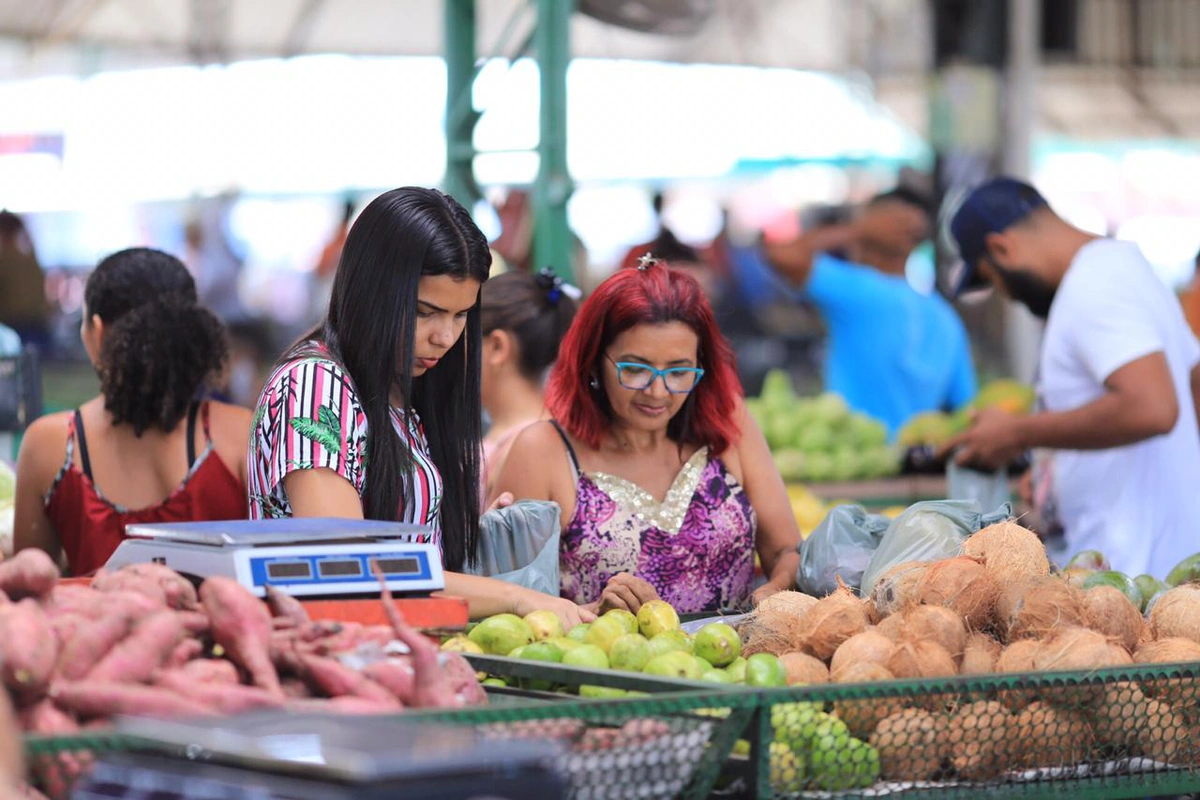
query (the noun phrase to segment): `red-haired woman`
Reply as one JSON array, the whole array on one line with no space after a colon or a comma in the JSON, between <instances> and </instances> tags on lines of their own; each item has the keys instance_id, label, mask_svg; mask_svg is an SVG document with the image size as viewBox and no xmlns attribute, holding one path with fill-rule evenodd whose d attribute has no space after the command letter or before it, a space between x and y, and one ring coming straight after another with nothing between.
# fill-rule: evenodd
<instances>
[{"instance_id":1,"label":"red-haired woman","mask_svg":"<svg viewBox=\"0 0 1200 800\"><path fill-rule=\"evenodd\" d=\"M719 332L711 309L694 277L645 258L637 269L623 269L602 283L582 305L563 343L547 388L547 405L554 421L532 425L518 437L493 491L521 498L557 501L562 510L561 594L577 603L637 610L642 603L659 596L684 613L744 607L776 591L793 587L800 538L781 477L774 466L765 439L744 406L730 348ZM769 580L752 594L755 549Z\"/></svg>"}]
</instances>

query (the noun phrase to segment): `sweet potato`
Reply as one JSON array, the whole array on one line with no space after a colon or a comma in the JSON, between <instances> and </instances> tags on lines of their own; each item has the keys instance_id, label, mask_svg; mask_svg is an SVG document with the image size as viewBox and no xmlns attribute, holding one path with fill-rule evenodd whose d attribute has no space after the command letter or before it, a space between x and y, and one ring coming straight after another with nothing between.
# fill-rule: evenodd
<instances>
[{"instance_id":1,"label":"sweet potato","mask_svg":"<svg viewBox=\"0 0 1200 800\"><path fill-rule=\"evenodd\" d=\"M375 565L374 572L381 585L381 599L387 617L398 639L409 647L415 674L412 705L421 708L451 708L459 705L457 694L438 662L438 649L427 639L408 626L396 605L381 570Z\"/></svg>"},{"instance_id":2,"label":"sweet potato","mask_svg":"<svg viewBox=\"0 0 1200 800\"><path fill-rule=\"evenodd\" d=\"M11 600L17 600L27 597L41 598L49 595L56 585L60 577L60 572L57 565L46 552L35 548L27 548L19 552L9 560L0 561L0 588Z\"/></svg>"},{"instance_id":3,"label":"sweet potato","mask_svg":"<svg viewBox=\"0 0 1200 800\"><path fill-rule=\"evenodd\" d=\"M466 659L460 653L452 652L439 652L438 659L460 705L485 705L488 701L486 692L481 685L474 669Z\"/></svg>"},{"instance_id":4,"label":"sweet potato","mask_svg":"<svg viewBox=\"0 0 1200 800\"><path fill-rule=\"evenodd\" d=\"M19 744L19 735L16 715L7 692L0 690L0 781L6 778L19 779L24 775L25 767L22 748Z\"/></svg>"},{"instance_id":5,"label":"sweet potato","mask_svg":"<svg viewBox=\"0 0 1200 800\"><path fill-rule=\"evenodd\" d=\"M181 611L176 613L186 632L192 635L200 635L206 633L210 630L211 623L208 617L203 613L196 611Z\"/></svg>"},{"instance_id":6,"label":"sweet potato","mask_svg":"<svg viewBox=\"0 0 1200 800\"><path fill-rule=\"evenodd\" d=\"M162 666L167 669L174 669L181 668L194 659L198 659L202 655L204 646L198 639L184 638L173 650Z\"/></svg>"},{"instance_id":7,"label":"sweet potato","mask_svg":"<svg viewBox=\"0 0 1200 800\"><path fill-rule=\"evenodd\" d=\"M273 617L291 620L297 625L303 625L309 622L310 618L300 601L273 586L268 585L266 589L268 604Z\"/></svg>"},{"instance_id":8,"label":"sweet potato","mask_svg":"<svg viewBox=\"0 0 1200 800\"><path fill-rule=\"evenodd\" d=\"M407 706L411 704L414 694L415 674L410 663L405 660L393 658L368 664L362 671L363 675L385 688L395 696L400 703Z\"/></svg>"},{"instance_id":9,"label":"sweet potato","mask_svg":"<svg viewBox=\"0 0 1200 800\"><path fill-rule=\"evenodd\" d=\"M50 624L60 648L60 659L63 648L77 635L81 628L85 628L91 624L91 620L81 614L73 612L68 612L49 615Z\"/></svg>"},{"instance_id":10,"label":"sweet potato","mask_svg":"<svg viewBox=\"0 0 1200 800\"><path fill-rule=\"evenodd\" d=\"M355 696L376 703L383 707L400 708L400 702L394 694L361 673L347 667L332 659L314 655L300 655L301 676L315 692L331 697Z\"/></svg>"},{"instance_id":11,"label":"sweet potato","mask_svg":"<svg viewBox=\"0 0 1200 800\"><path fill-rule=\"evenodd\" d=\"M89 755L69 752L62 752L35 756L31 760L31 771L41 785L47 789L53 798L67 798L72 785L90 765L92 760ZM69 736L79 733L80 727L72 717L59 708L50 699L44 699L24 711L21 716L22 728L29 733L56 736Z\"/></svg>"},{"instance_id":12,"label":"sweet potato","mask_svg":"<svg viewBox=\"0 0 1200 800\"><path fill-rule=\"evenodd\" d=\"M78 631L61 652L58 662L58 676L65 680L74 681L84 677L120 642L128 635L131 627L131 619L129 615L119 610L114 614L100 618Z\"/></svg>"},{"instance_id":13,"label":"sweet potato","mask_svg":"<svg viewBox=\"0 0 1200 800\"><path fill-rule=\"evenodd\" d=\"M89 682L120 681L135 683L147 682L172 653L182 638L184 631L176 613L169 611L160 611L141 621L126 638L114 646L85 676Z\"/></svg>"},{"instance_id":14,"label":"sweet potato","mask_svg":"<svg viewBox=\"0 0 1200 800\"><path fill-rule=\"evenodd\" d=\"M162 602L167 607L180 610L195 610L198 606L197 592L191 582L166 566L160 564L144 563L128 565L114 572L100 570L92 581L92 587L101 592L127 590L137 592Z\"/></svg>"},{"instance_id":15,"label":"sweet potato","mask_svg":"<svg viewBox=\"0 0 1200 800\"><path fill-rule=\"evenodd\" d=\"M211 621L211 633L213 640L225 650L231 660L248 672L254 684L275 694L282 694L278 677L270 655L269 644L272 630L270 616L264 604L234 580L217 576L208 578L201 586L200 596L204 609Z\"/></svg>"},{"instance_id":16,"label":"sweet potato","mask_svg":"<svg viewBox=\"0 0 1200 800\"><path fill-rule=\"evenodd\" d=\"M285 697L289 699L305 699L312 698L312 694L306 683L298 678L286 678L281 681L281 686Z\"/></svg>"},{"instance_id":17,"label":"sweet potato","mask_svg":"<svg viewBox=\"0 0 1200 800\"><path fill-rule=\"evenodd\" d=\"M381 706L371 701L356 696L343 696L329 699L292 699L287 701L286 708L291 711L301 713L332 713L350 715L369 715L390 714L395 712L395 707Z\"/></svg>"},{"instance_id":18,"label":"sweet potato","mask_svg":"<svg viewBox=\"0 0 1200 800\"><path fill-rule=\"evenodd\" d=\"M204 716L214 714L213 710L197 701L189 699L163 688L106 681L83 680L76 682L60 682L51 687L50 693L59 706L86 719L119 715L136 715L160 717Z\"/></svg>"},{"instance_id":19,"label":"sweet potato","mask_svg":"<svg viewBox=\"0 0 1200 800\"><path fill-rule=\"evenodd\" d=\"M281 708L284 704L284 698L256 687L226 684L198 683L187 673L180 670L165 670L158 673L155 681L156 685L171 690L184 697L200 702L221 714L236 714L263 708Z\"/></svg>"},{"instance_id":20,"label":"sweet potato","mask_svg":"<svg viewBox=\"0 0 1200 800\"><path fill-rule=\"evenodd\" d=\"M196 684L238 685L241 681L237 668L232 662L222 659L210 659L200 658L188 662L181 667L180 671Z\"/></svg>"},{"instance_id":21,"label":"sweet potato","mask_svg":"<svg viewBox=\"0 0 1200 800\"><path fill-rule=\"evenodd\" d=\"M41 697L50 681L57 661L58 642L46 614L31 597L0 608L0 676L4 684L20 703L33 702Z\"/></svg>"}]
</instances>

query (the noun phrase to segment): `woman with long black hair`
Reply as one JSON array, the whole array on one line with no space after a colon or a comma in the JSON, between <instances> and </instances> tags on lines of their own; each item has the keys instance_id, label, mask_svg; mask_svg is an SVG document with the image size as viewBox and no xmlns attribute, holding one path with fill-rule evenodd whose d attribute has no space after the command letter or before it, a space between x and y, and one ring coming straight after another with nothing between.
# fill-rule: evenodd
<instances>
[{"instance_id":1,"label":"woman with long black hair","mask_svg":"<svg viewBox=\"0 0 1200 800\"><path fill-rule=\"evenodd\" d=\"M349 232L334 282L326 321L284 356L268 380L255 412L248 463L250 517L334 517L401 521L428 526L444 560L447 593L468 598L473 618L504 612L524 614L537 608L552 608L569 627L591 616L573 603L496 580L459 574L475 558L479 535L479 485L481 426L480 363L481 339L480 288L488 275L491 258L486 240L462 205L437 190L407 187L386 192L366 206Z\"/></svg>"}]
</instances>

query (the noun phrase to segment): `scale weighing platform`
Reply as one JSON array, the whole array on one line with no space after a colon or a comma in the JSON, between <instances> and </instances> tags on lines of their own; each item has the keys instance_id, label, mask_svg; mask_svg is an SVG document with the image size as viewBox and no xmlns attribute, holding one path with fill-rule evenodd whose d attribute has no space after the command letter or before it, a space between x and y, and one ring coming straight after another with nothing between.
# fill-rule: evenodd
<instances>
[{"instance_id":1,"label":"scale weighing platform","mask_svg":"<svg viewBox=\"0 0 1200 800\"><path fill-rule=\"evenodd\" d=\"M298 598L339 598L380 595L380 585L372 569L378 564L391 591L410 597L422 596L445 588L440 554L428 527L399 523L338 519L295 519L131 525L126 528L127 539L119 545L105 566L110 570L137 563L159 563L196 580L219 575L234 579L261 598L270 584Z\"/></svg>"},{"instance_id":2,"label":"scale weighing platform","mask_svg":"<svg viewBox=\"0 0 1200 800\"><path fill-rule=\"evenodd\" d=\"M557 744L532 740L486 740L471 728L389 718L304 715L270 711L245 714L233 718L167 721L131 718L118 719L117 734L130 738L129 750L98 753L98 763L70 796L75 800L396 800L403 798L426 800L524 800L531 798L563 800L567 786L554 765L561 753Z\"/></svg>"}]
</instances>

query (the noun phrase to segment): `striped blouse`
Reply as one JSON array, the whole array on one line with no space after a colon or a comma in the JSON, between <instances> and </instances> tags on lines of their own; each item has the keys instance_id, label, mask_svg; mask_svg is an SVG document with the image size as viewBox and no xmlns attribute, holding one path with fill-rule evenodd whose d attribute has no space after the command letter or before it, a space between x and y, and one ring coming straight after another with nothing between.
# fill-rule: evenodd
<instances>
[{"instance_id":1,"label":"striped blouse","mask_svg":"<svg viewBox=\"0 0 1200 800\"><path fill-rule=\"evenodd\" d=\"M249 517L253 519L288 517L293 513L283 485L284 476L300 469L329 468L352 484L362 498L365 488L367 461L367 417L350 379L323 344L311 341L297 356L277 367L269 377L255 410L248 457ZM440 512L442 497L442 478L431 458L423 426L415 412L391 409L392 426L411 450L413 468L404 488L400 521L430 526L433 532L432 541L441 547Z\"/></svg>"}]
</instances>

